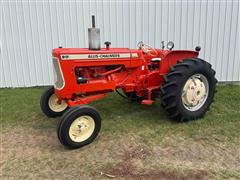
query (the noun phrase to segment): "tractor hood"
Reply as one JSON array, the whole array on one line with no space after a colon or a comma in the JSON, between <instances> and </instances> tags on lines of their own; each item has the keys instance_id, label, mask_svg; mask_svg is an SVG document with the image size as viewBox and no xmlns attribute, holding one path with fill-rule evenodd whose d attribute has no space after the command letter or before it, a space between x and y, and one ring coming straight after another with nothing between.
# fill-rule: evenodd
<instances>
[{"instance_id":1,"label":"tractor hood","mask_svg":"<svg viewBox=\"0 0 240 180\"><path fill-rule=\"evenodd\" d=\"M75 59L98 59L117 58L130 58L132 54L133 53L138 51L135 50L131 50L128 48L113 48L109 49L103 48L102 49L97 51L93 50L90 50L86 48L57 48L52 50L52 53L54 57L58 57L62 59L74 60Z\"/></svg>"},{"instance_id":2,"label":"tractor hood","mask_svg":"<svg viewBox=\"0 0 240 180\"><path fill-rule=\"evenodd\" d=\"M63 62L65 64L71 61L77 61L78 65L81 66L93 66L114 65L122 65L126 67L134 67L139 66L142 62L143 56L142 51L137 49L121 48L111 48L109 49L103 48L100 50L90 50L86 48L57 48L52 50L52 56L60 60L61 66Z\"/></svg>"}]
</instances>

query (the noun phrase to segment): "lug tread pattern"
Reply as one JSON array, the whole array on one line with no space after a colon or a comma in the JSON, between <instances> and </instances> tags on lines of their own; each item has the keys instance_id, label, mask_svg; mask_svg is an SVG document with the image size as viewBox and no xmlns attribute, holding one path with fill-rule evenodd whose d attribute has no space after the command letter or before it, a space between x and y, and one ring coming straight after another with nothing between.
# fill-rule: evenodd
<instances>
[{"instance_id":1,"label":"lug tread pattern","mask_svg":"<svg viewBox=\"0 0 240 180\"><path fill-rule=\"evenodd\" d=\"M163 108L167 113L171 119L175 121L180 122L197 119L203 117L205 113L201 113L197 115L194 115L190 116L182 111L179 110L179 104L182 103L178 100L180 99L179 94L178 87L180 88L182 84L181 79L187 75L185 74L195 68L204 69L205 69L209 72L214 79L212 82L213 84L214 89L213 90L215 94L216 90L215 92L215 86L217 82L216 78L214 77L216 72L211 68L213 66L207 62L199 58L186 58L188 59L178 60L177 63L173 66L171 67L168 74L164 76L164 82L162 86L160 87L161 95L161 105ZM210 102L210 105L213 101L213 97ZM207 109L209 109L209 105Z\"/></svg>"}]
</instances>

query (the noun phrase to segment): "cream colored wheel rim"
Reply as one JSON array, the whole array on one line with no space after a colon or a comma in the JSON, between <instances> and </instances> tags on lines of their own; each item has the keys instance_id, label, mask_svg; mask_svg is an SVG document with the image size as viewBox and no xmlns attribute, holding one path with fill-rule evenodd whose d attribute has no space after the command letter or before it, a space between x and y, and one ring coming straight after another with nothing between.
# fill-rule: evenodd
<instances>
[{"instance_id":1,"label":"cream colored wheel rim","mask_svg":"<svg viewBox=\"0 0 240 180\"><path fill-rule=\"evenodd\" d=\"M91 136L94 131L95 127L95 123L93 118L89 116L85 115L84 116L78 117L78 118L74 120L69 129L69 137L70 137L72 141L77 142L82 142L86 140Z\"/></svg>"},{"instance_id":2,"label":"cream colored wheel rim","mask_svg":"<svg viewBox=\"0 0 240 180\"><path fill-rule=\"evenodd\" d=\"M65 101L61 101L59 104L59 101L56 95L54 94L52 94L49 99L49 100L48 104L51 110L55 112L60 112L64 111L67 107L68 106L66 102Z\"/></svg>"},{"instance_id":3,"label":"cream colored wheel rim","mask_svg":"<svg viewBox=\"0 0 240 180\"><path fill-rule=\"evenodd\" d=\"M207 78L204 75L200 74L195 74L188 79L183 88L182 93L182 102L185 108L191 111L196 111L200 109L203 106L207 99L209 91L209 86Z\"/></svg>"}]
</instances>

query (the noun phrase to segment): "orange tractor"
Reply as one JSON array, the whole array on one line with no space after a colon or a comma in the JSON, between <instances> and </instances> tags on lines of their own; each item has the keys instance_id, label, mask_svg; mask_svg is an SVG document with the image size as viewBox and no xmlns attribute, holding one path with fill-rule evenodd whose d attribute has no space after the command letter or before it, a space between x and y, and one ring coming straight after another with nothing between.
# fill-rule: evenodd
<instances>
[{"instance_id":1,"label":"orange tractor","mask_svg":"<svg viewBox=\"0 0 240 180\"><path fill-rule=\"evenodd\" d=\"M54 86L50 87L43 93L40 103L43 113L50 117L54 117L61 116L57 131L60 142L64 145L70 148L79 148L92 142L97 136L101 127L101 118L96 109L87 105L92 101L104 98L110 92L117 91L120 95L125 97L132 101L137 101L144 105L151 105L155 100L160 98L162 107L166 111L170 118L176 121L187 121L203 117L213 100L216 86L215 72L209 63L197 57L201 48L198 46L193 50L173 50L174 45L172 41L167 43L167 49L164 49L164 42L161 49L156 49L140 41L137 49L121 48L110 48L111 42L105 42L105 48L100 48L100 30L95 27L95 20L93 15L92 20L92 28L88 28L89 44L89 48L57 48L52 50L52 58L54 73Z\"/></svg>"}]
</instances>

